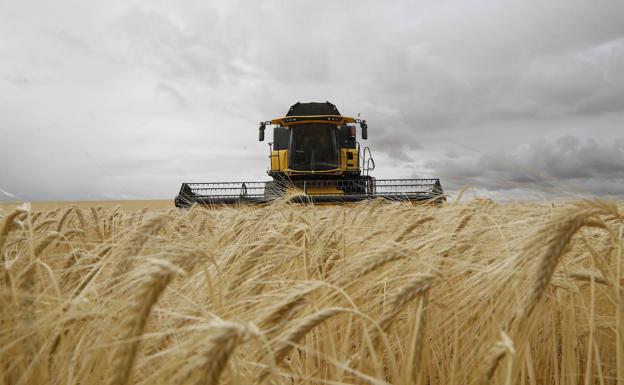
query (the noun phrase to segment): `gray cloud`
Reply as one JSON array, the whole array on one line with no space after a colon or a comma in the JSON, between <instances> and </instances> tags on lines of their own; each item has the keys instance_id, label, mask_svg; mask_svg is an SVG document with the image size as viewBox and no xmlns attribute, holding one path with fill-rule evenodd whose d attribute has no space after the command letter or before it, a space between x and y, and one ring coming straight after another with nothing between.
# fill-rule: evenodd
<instances>
[{"instance_id":1,"label":"gray cloud","mask_svg":"<svg viewBox=\"0 0 624 385\"><path fill-rule=\"evenodd\" d=\"M610 177L605 172L619 153L614 148L624 116L624 15L618 2L609 0L499 1L394 1L387 3L354 0L322 3L307 1L190 1L186 2L137 0L71 4L28 0L0 5L0 162L16 166L0 171L0 188L23 199L96 198L103 196L163 197L173 195L181 180L263 179L266 166L266 143L256 143L256 122L283 114L296 101L333 101L347 116L360 114L370 122L370 145L379 160L376 176L400 176L405 171L418 176L445 173L459 185L472 178L491 189L502 189L499 178L524 184L521 173L508 175L513 165L540 168L541 161L556 165L548 168L547 177L573 182L594 192L601 182L605 192L618 190L617 184L591 180ZM564 145L552 139L569 135L579 139L575 149L596 171L568 156ZM539 149L538 143L548 139L552 149ZM523 151L542 157L534 164ZM608 150L590 158L591 150Z\"/></svg>"},{"instance_id":2,"label":"gray cloud","mask_svg":"<svg viewBox=\"0 0 624 385\"><path fill-rule=\"evenodd\" d=\"M563 136L554 141L544 141L521 145L508 151L494 151L476 157L450 158L429 162L428 166L446 180L447 187L457 188L464 184L470 184L483 189L498 191L524 189L554 193L558 195L573 194L587 194L624 196L624 139L599 142L592 139L582 140L573 136Z\"/></svg>"}]
</instances>

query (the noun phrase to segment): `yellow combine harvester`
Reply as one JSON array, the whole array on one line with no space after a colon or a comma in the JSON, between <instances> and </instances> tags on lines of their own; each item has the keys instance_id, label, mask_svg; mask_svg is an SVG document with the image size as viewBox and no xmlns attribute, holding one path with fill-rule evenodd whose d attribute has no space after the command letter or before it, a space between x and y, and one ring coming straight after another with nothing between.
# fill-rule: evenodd
<instances>
[{"instance_id":1,"label":"yellow combine harvester","mask_svg":"<svg viewBox=\"0 0 624 385\"><path fill-rule=\"evenodd\" d=\"M273 126L273 141L270 145L270 167L268 174L273 180L256 182L231 182L183 183L175 202L177 207L188 207L194 204L206 204L268 203L292 191L297 193L293 199L302 202L351 202L377 198L397 200L441 202L445 200L439 179L377 179L368 174L376 167L369 147L361 147L357 139L357 125L359 125L362 139L367 140L367 121L341 115L334 104L326 103L297 103L291 106L286 116L259 123L259 140L264 141L266 126Z\"/></svg>"}]
</instances>

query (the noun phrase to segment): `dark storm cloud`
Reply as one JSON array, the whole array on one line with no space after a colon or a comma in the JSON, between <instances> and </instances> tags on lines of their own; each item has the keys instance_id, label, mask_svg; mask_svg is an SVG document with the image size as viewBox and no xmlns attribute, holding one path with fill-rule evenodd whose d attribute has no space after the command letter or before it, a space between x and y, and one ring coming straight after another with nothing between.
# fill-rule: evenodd
<instances>
[{"instance_id":1,"label":"dark storm cloud","mask_svg":"<svg viewBox=\"0 0 624 385\"><path fill-rule=\"evenodd\" d=\"M284 95L319 95L350 100L380 126L382 140L377 143L385 150L391 149L397 139L416 150L422 145L413 133L453 128L462 123L557 116L621 110L618 97L624 88L624 76L617 58L623 54L622 27L623 17L611 10L615 3L565 2L560 0L535 8L528 2L504 2L499 5L456 3L450 7L431 4L395 3L394 10L364 2L350 4L359 11L357 19L346 23L341 12L348 9L346 5L319 6L303 2L244 3L220 13L207 7L200 21L176 22L174 17L145 7L134 7L119 16L118 21L128 35L129 47L136 60L171 80L183 82L182 90L226 82L229 90L245 81L260 83L263 98L274 100L273 106L284 106ZM392 137L383 138L385 126L392 130Z\"/></svg>"},{"instance_id":2,"label":"dark storm cloud","mask_svg":"<svg viewBox=\"0 0 624 385\"><path fill-rule=\"evenodd\" d=\"M21 162L12 171L0 170L0 190L30 199L114 196L170 196L182 179L216 180L265 177L267 143L255 142L257 122L281 115L296 101L332 101L343 114L367 118L372 151L382 159L375 173L381 177L446 173L458 186L471 179L490 189L504 189L504 180L535 185L535 173L512 172L516 166L537 168L538 180L545 183L549 178L573 182L592 191L619 192L616 155L621 155L614 140L619 138L624 109L624 14L618 1L605 0L413 1L219 1L151 2L146 0L60 3L28 0L0 4L0 163ZM560 142L543 139L573 136ZM568 153L580 155L584 161L577 160ZM594 135L601 141L587 141Z\"/></svg>"},{"instance_id":3,"label":"dark storm cloud","mask_svg":"<svg viewBox=\"0 0 624 385\"><path fill-rule=\"evenodd\" d=\"M533 189L563 193L607 194L624 196L624 139L601 142L591 139L582 140L573 136L565 136L553 141L545 141L522 145L508 151L495 151L471 158L447 158L443 160L429 162L428 166L445 179L448 185L456 188L463 184L470 184L492 190Z\"/></svg>"}]
</instances>

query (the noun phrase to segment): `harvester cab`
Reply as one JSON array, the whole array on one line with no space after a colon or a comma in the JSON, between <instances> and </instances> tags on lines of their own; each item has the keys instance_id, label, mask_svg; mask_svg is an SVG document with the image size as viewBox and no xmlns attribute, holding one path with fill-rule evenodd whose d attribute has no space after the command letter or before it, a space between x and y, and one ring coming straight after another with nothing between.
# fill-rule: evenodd
<instances>
[{"instance_id":1,"label":"harvester cab","mask_svg":"<svg viewBox=\"0 0 624 385\"><path fill-rule=\"evenodd\" d=\"M259 140L264 141L267 127L273 127L273 142L269 143L269 165L268 174L273 180L258 182L232 182L184 183L175 201L177 207L187 207L194 204L268 203L293 191L294 200L306 202L351 202L377 198L397 200L441 202L445 200L439 179L375 179L368 173L376 167L369 147L362 147L357 140L358 125L363 140L368 139L368 127L365 120L342 116L334 104L326 103L295 103L285 116L261 122L259 128Z\"/></svg>"}]
</instances>

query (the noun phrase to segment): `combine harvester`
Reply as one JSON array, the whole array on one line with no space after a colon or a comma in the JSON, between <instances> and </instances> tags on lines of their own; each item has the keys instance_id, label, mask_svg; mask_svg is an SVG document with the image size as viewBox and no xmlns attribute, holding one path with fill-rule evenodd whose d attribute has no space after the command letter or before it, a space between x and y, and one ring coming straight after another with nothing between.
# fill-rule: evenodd
<instances>
[{"instance_id":1,"label":"combine harvester","mask_svg":"<svg viewBox=\"0 0 624 385\"><path fill-rule=\"evenodd\" d=\"M369 174L376 167L369 147L362 148L356 138L356 124L360 126L362 139L367 140L367 121L341 115L334 104L326 103L297 103L291 106L286 116L259 123L259 140L264 142L266 126L273 125L273 142L269 143L270 151L270 167L268 174L272 181L243 182L183 183L175 202L176 207L188 207L194 204L211 205L249 203L267 203L291 193L294 201L307 203L342 202L353 202L370 199L382 198L391 200L426 201L438 204L445 200L439 179L377 179Z\"/></svg>"}]
</instances>

